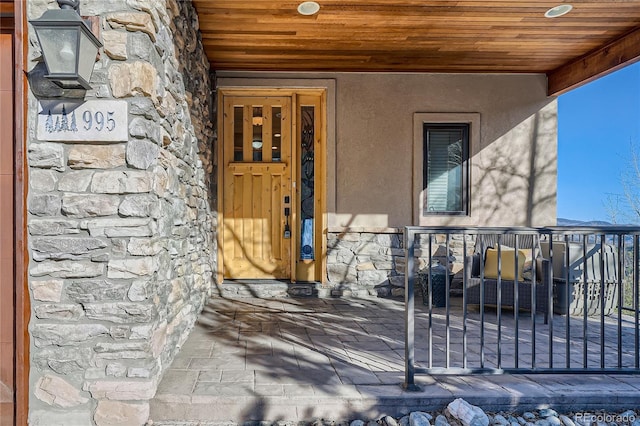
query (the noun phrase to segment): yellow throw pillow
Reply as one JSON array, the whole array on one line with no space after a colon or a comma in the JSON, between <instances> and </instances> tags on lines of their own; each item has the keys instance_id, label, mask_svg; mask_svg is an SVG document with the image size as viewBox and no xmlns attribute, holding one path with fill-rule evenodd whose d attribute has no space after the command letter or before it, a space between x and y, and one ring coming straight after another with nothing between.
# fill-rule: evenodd
<instances>
[{"instance_id":1,"label":"yellow throw pillow","mask_svg":"<svg viewBox=\"0 0 640 426\"><path fill-rule=\"evenodd\" d=\"M516 272L515 263L515 249L503 246L500 253L501 261L501 277L505 280L514 280ZM498 249L490 248L486 250L485 261L484 276L487 278L497 279L498 275ZM518 261L518 279L522 280L523 278L522 274L524 269L526 254L523 250L518 250L517 263Z\"/></svg>"}]
</instances>

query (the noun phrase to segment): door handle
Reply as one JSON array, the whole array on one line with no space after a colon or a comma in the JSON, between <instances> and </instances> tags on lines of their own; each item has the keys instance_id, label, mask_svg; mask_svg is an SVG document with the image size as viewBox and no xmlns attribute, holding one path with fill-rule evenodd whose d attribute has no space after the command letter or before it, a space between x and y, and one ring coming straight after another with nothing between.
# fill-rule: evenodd
<instances>
[{"instance_id":1,"label":"door handle","mask_svg":"<svg viewBox=\"0 0 640 426\"><path fill-rule=\"evenodd\" d=\"M289 207L285 207L284 210L285 219L284 236L285 239L290 239L291 237L291 231L289 223L290 209ZM289 199L285 196L285 200Z\"/></svg>"}]
</instances>

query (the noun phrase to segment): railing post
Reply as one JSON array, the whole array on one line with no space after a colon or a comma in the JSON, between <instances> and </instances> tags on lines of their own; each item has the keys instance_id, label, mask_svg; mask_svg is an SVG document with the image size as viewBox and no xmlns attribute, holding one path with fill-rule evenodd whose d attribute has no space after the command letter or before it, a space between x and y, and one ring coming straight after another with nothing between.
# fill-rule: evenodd
<instances>
[{"instance_id":1,"label":"railing post","mask_svg":"<svg viewBox=\"0 0 640 426\"><path fill-rule=\"evenodd\" d=\"M588 283L587 248L587 236L583 236L583 252L582 256L583 268L583 276L582 280L583 284L583 355L583 368L588 369L588 307L588 289L589 281ZM567 280L567 288L569 284Z\"/></svg>"},{"instance_id":2,"label":"railing post","mask_svg":"<svg viewBox=\"0 0 640 426\"><path fill-rule=\"evenodd\" d=\"M605 285L605 273L604 252L606 244L606 236L604 233L600 235L600 249L601 253L599 262L600 272L600 292L599 296L600 300L600 368L605 369L605 331L605 311L604 307L606 302Z\"/></svg>"},{"instance_id":3,"label":"railing post","mask_svg":"<svg viewBox=\"0 0 640 426\"><path fill-rule=\"evenodd\" d=\"M640 292L640 269L639 271L640 263L640 238L638 234L634 235L633 262L633 276L632 278L633 282L632 287L634 326L635 344L634 365L636 370L640 370L640 298L639 300Z\"/></svg>"},{"instance_id":4,"label":"railing post","mask_svg":"<svg viewBox=\"0 0 640 426\"><path fill-rule=\"evenodd\" d=\"M409 227L405 227L404 231L405 263L406 267L405 274L405 381L402 387L408 391L418 391L422 390L415 384L415 307L414 293L415 279L414 271L415 247L415 232Z\"/></svg>"},{"instance_id":5,"label":"railing post","mask_svg":"<svg viewBox=\"0 0 640 426\"><path fill-rule=\"evenodd\" d=\"M570 368L571 360L571 342L570 331L571 327L570 308L571 302L569 289L570 285L569 269L571 264L570 241L569 234L565 233L564 235L565 253L564 261L566 266L566 273L564 277L565 281L565 285L564 288L566 304L565 311L565 350L566 356L565 365L568 370ZM553 281L551 281L551 285L553 288ZM585 281L585 292L587 291Z\"/></svg>"},{"instance_id":6,"label":"railing post","mask_svg":"<svg viewBox=\"0 0 640 426\"><path fill-rule=\"evenodd\" d=\"M554 239L553 231L549 231L548 235L549 245L549 266L547 271L544 271L544 278L549 283L545 297L547 298L547 303L546 301L547 309L546 318L548 326L548 368L553 369L554 365L553 357L554 358L553 346L554 338L553 314L554 310L553 291L553 261L554 251L553 247Z\"/></svg>"}]
</instances>

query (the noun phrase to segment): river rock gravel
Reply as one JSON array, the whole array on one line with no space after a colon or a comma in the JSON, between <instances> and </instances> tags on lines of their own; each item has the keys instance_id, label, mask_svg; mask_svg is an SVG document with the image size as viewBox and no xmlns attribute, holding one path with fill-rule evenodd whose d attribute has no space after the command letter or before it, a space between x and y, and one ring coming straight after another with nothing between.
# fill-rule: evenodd
<instances>
[{"instance_id":1,"label":"river rock gravel","mask_svg":"<svg viewBox=\"0 0 640 426\"><path fill-rule=\"evenodd\" d=\"M315 419L307 421L247 422L241 426L392 426L640 426L640 406L619 412L613 412L593 410L592 411L558 412L550 408L544 408L539 410L519 412L491 412L470 404L463 399L459 398L453 401L441 410L437 411L415 411L399 418L383 415L375 419L352 419L348 421L341 421L330 419ZM236 426L230 422L190 422L149 422L146 426Z\"/></svg>"}]
</instances>

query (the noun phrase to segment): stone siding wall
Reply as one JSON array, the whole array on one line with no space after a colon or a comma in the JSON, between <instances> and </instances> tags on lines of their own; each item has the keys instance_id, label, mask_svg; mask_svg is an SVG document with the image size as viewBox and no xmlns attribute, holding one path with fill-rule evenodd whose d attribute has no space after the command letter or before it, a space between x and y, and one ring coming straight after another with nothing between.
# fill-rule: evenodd
<instances>
[{"instance_id":1,"label":"stone siding wall","mask_svg":"<svg viewBox=\"0 0 640 426\"><path fill-rule=\"evenodd\" d=\"M28 230L31 259L28 272L32 304L30 331L32 337L30 417L31 425L88 425L125 424L144 424L148 418L149 404L162 375L185 340L211 290L215 268L213 169L214 120L212 90L208 64L199 38L197 16L190 1L164 0L103 0L81 2L81 15L98 17L104 49L96 64L86 99L125 100L128 104L128 142L55 142L37 139L35 128L39 103L33 96L30 100L28 154L29 175ZM38 18L55 1L27 0L29 19ZM38 58L37 45L32 44L30 59Z\"/></svg>"},{"instance_id":2,"label":"stone siding wall","mask_svg":"<svg viewBox=\"0 0 640 426\"><path fill-rule=\"evenodd\" d=\"M334 295L373 296L388 296L392 294L392 289L404 287L404 269L405 265L404 252L401 245L402 234L397 232L379 233L352 230L345 232L329 232L327 243L327 281Z\"/></svg>"},{"instance_id":3,"label":"stone siding wall","mask_svg":"<svg viewBox=\"0 0 640 426\"><path fill-rule=\"evenodd\" d=\"M403 243L403 234L401 230L394 230L366 232L355 229L342 232L329 232L328 236L327 279L332 295L351 296L378 296L383 297L404 295L404 285L406 265ZM431 252L428 250L428 236L421 236L416 246L416 268L420 270L426 268L430 259L445 265L448 257L452 271L460 277L464 255L464 245L461 236L452 236L449 242L449 253L446 249L446 235L436 235L431 244ZM473 250L473 237L467 235L467 251L469 255Z\"/></svg>"}]
</instances>

